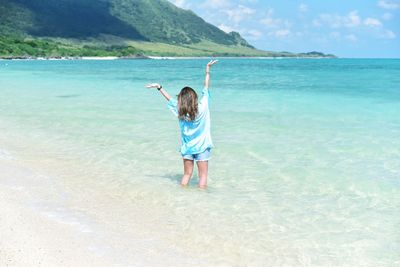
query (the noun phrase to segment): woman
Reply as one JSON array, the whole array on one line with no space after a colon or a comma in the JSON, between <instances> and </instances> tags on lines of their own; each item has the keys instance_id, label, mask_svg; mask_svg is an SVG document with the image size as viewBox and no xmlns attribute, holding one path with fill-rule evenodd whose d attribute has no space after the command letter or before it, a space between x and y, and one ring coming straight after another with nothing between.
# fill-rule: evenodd
<instances>
[{"instance_id":1,"label":"woman","mask_svg":"<svg viewBox=\"0 0 400 267\"><path fill-rule=\"evenodd\" d=\"M210 76L210 69L218 60L211 60L206 67L205 82L201 97L199 101L196 93L191 87L185 86L180 92L177 99L173 99L161 85L157 83L150 84L145 87L150 88L156 88L165 97L168 102L168 108L178 117L181 134L181 140L182 144L180 150L183 159L184 173L181 182L181 186L187 186L192 175L194 166L194 160L197 163L199 179L199 187L204 188L207 186L208 164L211 154L211 150L213 146L210 131L210 117L209 104L210 94L209 90Z\"/></svg>"}]
</instances>

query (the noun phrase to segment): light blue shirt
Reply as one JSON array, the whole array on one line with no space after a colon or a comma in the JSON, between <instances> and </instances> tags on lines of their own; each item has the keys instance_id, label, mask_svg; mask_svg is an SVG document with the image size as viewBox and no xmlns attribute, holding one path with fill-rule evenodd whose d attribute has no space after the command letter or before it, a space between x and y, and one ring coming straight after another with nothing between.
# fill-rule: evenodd
<instances>
[{"instance_id":1,"label":"light blue shirt","mask_svg":"<svg viewBox=\"0 0 400 267\"><path fill-rule=\"evenodd\" d=\"M213 147L210 130L210 118L209 103L211 98L210 93L208 89L204 88L202 92L202 95L198 104L198 113L194 121L179 120L179 124L181 133L181 146L180 151L182 155L203 153L207 149ZM178 117L178 109L177 104L178 104L176 99L171 98L168 102L168 107L174 115Z\"/></svg>"}]
</instances>

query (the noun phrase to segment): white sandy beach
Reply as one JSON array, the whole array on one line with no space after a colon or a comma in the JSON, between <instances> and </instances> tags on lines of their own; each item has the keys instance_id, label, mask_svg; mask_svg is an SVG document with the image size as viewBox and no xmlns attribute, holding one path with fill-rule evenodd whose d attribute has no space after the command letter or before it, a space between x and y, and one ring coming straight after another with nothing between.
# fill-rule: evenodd
<instances>
[{"instance_id":1,"label":"white sandy beach","mask_svg":"<svg viewBox=\"0 0 400 267\"><path fill-rule=\"evenodd\" d=\"M30 207L29 203L33 196L26 186L21 186L21 181L31 180L33 174L30 170L21 168L11 160L0 159L0 168L1 172L0 179L0 263L1 266L110 266L111 262L100 255L96 255L95 251L91 250L89 242L83 235L79 235L76 226L56 221Z\"/></svg>"}]
</instances>

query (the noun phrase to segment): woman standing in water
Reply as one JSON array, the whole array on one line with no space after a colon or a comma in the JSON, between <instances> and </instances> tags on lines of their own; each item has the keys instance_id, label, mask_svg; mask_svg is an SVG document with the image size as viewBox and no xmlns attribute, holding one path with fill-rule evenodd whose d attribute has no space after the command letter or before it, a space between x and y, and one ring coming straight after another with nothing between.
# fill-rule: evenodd
<instances>
[{"instance_id":1,"label":"woman standing in water","mask_svg":"<svg viewBox=\"0 0 400 267\"><path fill-rule=\"evenodd\" d=\"M145 87L150 88L156 88L165 97L168 102L168 108L178 117L181 135L181 144L180 152L183 159L184 173L180 185L187 186L192 175L194 167L194 160L197 163L199 179L199 187L204 189L207 185L208 167L208 162L211 156L211 150L213 146L210 130L210 113L209 108L210 94L209 90L210 78L210 72L211 68L218 60L211 60L206 67L204 87L200 99L192 88L187 86L183 88L177 96L177 100L171 97L163 87L157 83L150 84Z\"/></svg>"}]
</instances>

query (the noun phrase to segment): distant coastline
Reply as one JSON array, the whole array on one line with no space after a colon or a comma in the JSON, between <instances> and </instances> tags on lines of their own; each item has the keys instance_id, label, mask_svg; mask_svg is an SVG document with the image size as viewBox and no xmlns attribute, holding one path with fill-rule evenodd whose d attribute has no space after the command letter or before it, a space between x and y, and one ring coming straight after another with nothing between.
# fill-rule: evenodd
<instances>
[{"instance_id":1,"label":"distant coastline","mask_svg":"<svg viewBox=\"0 0 400 267\"><path fill-rule=\"evenodd\" d=\"M132 57L117 57L113 56L105 57L100 57L102 56L96 57L77 56L69 57L22 57L18 56L16 57L0 57L0 60L28 60L47 61L68 60L111 60L132 59L149 59L149 57L142 56Z\"/></svg>"},{"instance_id":2,"label":"distant coastline","mask_svg":"<svg viewBox=\"0 0 400 267\"><path fill-rule=\"evenodd\" d=\"M0 37L0 58L5 59L25 59L48 60L90 59L95 60L122 59L145 59L149 58L158 59L217 57L229 57L240 58L244 57L255 58L333 58L337 56L315 51L303 53L295 53L284 51L279 52L258 50L253 48L238 46L231 46L216 44L204 41L199 43L190 45L158 43L156 42L145 42L129 41L129 43L118 45L110 45L93 41L88 43L82 42L72 42L68 40L40 39Z\"/></svg>"},{"instance_id":3,"label":"distant coastline","mask_svg":"<svg viewBox=\"0 0 400 267\"><path fill-rule=\"evenodd\" d=\"M64 57L22 57L18 56L16 57L0 57L0 60L6 61L11 60L15 61L19 60L28 61L57 61L80 60L107 61L116 60L141 60L145 59L154 60L178 60L201 59L208 59L211 57L217 58L234 59L271 59L269 60L278 59L317 59L338 58L336 57L327 56L323 57L309 56L310 57L304 56L276 57L277 56L172 56L142 56L120 57L111 56L107 57L88 57L84 56Z\"/></svg>"}]
</instances>

